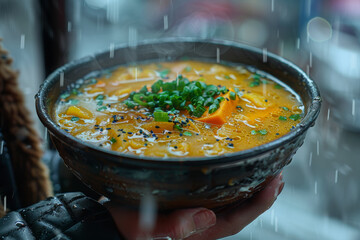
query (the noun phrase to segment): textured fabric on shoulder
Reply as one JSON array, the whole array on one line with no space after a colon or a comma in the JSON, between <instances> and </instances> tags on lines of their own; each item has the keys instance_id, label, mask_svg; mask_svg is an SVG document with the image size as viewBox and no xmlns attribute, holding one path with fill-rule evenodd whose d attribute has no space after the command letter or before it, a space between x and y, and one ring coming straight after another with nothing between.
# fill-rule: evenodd
<instances>
[{"instance_id":1,"label":"textured fabric on shoulder","mask_svg":"<svg viewBox=\"0 0 360 240\"><path fill-rule=\"evenodd\" d=\"M8 213L7 215L0 219L0 240L17 239L37 239L41 240L60 239L73 239L71 240L83 239L92 240L99 239L120 240L124 239L117 230L112 218L105 207L96 201L87 197L81 193L67 193L52 197L26 208L16 211Z\"/></svg>"}]
</instances>

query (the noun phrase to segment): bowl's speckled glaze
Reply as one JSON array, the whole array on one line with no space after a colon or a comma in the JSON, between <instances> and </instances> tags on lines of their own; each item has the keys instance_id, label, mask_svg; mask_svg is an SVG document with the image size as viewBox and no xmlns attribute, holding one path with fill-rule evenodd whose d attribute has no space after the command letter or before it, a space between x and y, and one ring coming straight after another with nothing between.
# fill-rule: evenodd
<instances>
[{"instance_id":1,"label":"bowl's speckled glaze","mask_svg":"<svg viewBox=\"0 0 360 240\"><path fill-rule=\"evenodd\" d=\"M209 208L216 208L251 197L255 193L260 190L290 162L297 149L302 145L307 131L314 123L320 111L321 99L316 85L306 74L293 64L273 54L268 54L266 62L263 61L263 54L261 50L233 42L217 40L202 40L186 38L175 38L141 42L136 47L118 46L110 57L110 52L103 52L96 55L72 62L58 69L46 79L36 96L36 108L41 121L49 131L52 140L66 164L77 177L92 189L112 200L131 206L138 206L139 202L145 193L151 193L155 198L159 208L163 210L168 209L203 206ZM169 61L183 58L184 57L202 60L218 60L251 66L266 72L281 80L299 94L305 106L305 115L300 124L295 127L291 132L274 141L248 150L215 157L191 158L159 158L131 155L111 151L83 142L60 129L52 118L52 110L60 94L70 86L87 75L130 62L157 61ZM60 80L64 76L64 85L60 87Z\"/></svg>"}]
</instances>

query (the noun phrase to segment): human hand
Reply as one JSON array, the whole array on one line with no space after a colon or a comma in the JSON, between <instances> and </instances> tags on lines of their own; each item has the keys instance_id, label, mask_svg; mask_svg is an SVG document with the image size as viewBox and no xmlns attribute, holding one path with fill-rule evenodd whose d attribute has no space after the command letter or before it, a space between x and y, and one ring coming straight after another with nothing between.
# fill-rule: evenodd
<instances>
[{"instance_id":1,"label":"human hand","mask_svg":"<svg viewBox=\"0 0 360 240\"><path fill-rule=\"evenodd\" d=\"M236 234L260 215L272 206L277 197L281 192L283 188L282 175L280 174L264 189L238 206L231 206L216 214L211 210L204 208L197 208L176 210L168 214L161 214L157 216L155 227L151 232L145 232L139 229L139 212L135 210L125 208L117 205L111 202L104 204L109 210L119 231L129 240L138 239L152 239L156 240L167 239L207 240L217 239Z\"/></svg>"}]
</instances>

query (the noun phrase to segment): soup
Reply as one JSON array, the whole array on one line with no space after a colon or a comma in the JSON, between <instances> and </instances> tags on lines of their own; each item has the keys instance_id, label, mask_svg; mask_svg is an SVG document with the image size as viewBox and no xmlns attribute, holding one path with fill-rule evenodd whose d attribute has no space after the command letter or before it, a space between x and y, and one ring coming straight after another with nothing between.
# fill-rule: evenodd
<instances>
[{"instance_id":1,"label":"soup","mask_svg":"<svg viewBox=\"0 0 360 240\"><path fill-rule=\"evenodd\" d=\"M112 150L131 154L160 157L189 157L214 156L249 149L274 140L291 131L300 121L303 115L303 106L298 96L284 84L262 72L242 66L230 66L206 62L192 61L176 61L130 66L122 66L99 77L86 80L83 84L61 95L54 111L55 118L58 125L70 134L84 141Z\"/></svg>"}]
</instances>

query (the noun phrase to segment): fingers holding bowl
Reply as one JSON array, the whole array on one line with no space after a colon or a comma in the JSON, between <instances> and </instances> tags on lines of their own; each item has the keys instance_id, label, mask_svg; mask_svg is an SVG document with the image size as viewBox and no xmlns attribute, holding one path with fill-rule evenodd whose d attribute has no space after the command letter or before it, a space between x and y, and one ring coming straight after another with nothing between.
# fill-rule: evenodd
<instances>
[{"instance_id":1,"label":"fingers holding bowl","mask_svg":"<svg viewBox=\"0 0 360 240\"><path fill-rule=\"evenodd\" d=\"M277 198L278 195L282 192L284 185L282 173L277 176L261 191L248 200L239 205L234 205L224 209L216 215L216 225L200 233L195 234L186 239L193 240L205 240L217 239L236 234L249 224L259 216L271 207Z\"/></svg>"},{"instance_id":2,"label":"fingers holding bowl","mask_svg":"<svg viewBox=\"0 0 360 240\"><path fill-rule=\"evenodd\" d=\"M238 205L233 205L225 208L216 214L211 210L204 208L193 208L176 210L170 213L158 215L153 229L149 229L145 230L140 228L140 216L139 211L119 206L116 203L108 202L104 204L109 210L119 231L129 240L136 239L176 239L205 240L218 239L224 237L233 235L237 233L272 206L277 197L281 192L284 186L281 173L272 180L267 187L253 197Z\"/></svg>"}]
</instances>

